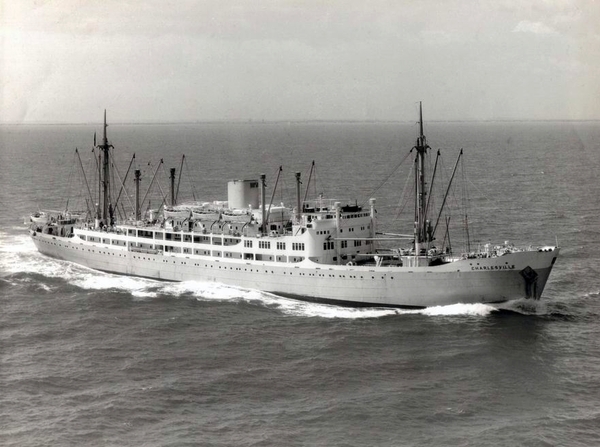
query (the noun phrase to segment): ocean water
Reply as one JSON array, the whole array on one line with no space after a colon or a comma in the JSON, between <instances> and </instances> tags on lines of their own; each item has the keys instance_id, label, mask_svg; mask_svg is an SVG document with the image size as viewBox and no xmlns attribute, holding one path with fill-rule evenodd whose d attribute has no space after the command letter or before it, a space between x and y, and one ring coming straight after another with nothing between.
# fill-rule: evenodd
<instances>
[{"instance_id":1,"label":"ocean water","mask_svg":"<svg viewBox=\"0 0 600 447\"><path fill-rule=\"evenodd\" d=\"M468 187L470 228L473 243L510 241L538 245L559 243L562 252L540 301L514 301L499 306L459 305L413 310L343 308L295 301L257 291L199 282L167 283L102 273L39 255L29 239L22 218L39 208L64 209L69 195L71 208L82 195L74 149L79 149L83 166L94 166L91 151L94 131L101 133L101 126L0 126L0 376L0 444L8 446L441 446L581 446L600 445L600 135L600 122L431 123L425 126L430 145L448 155L441 170L448 176L460 148L465 148L464 179ZM359 203L376 196L381 230L410 232L411 208L402 197L410 162L393 171L413 145L417 129L413 123L216 123L178 125L111 125L108 132L123 176L133 152L147 186L161 157L165 167L179 167L181 154L186 154L180 197L208 200L226 199L226 180L253 178L264 172L272 189L280 164L284 169L274 201L293 201L294 172L300 171L306 180L313 159L317 167L310 192ZM156 191L150 193L156 205L160 198Z\"/></svg>"}]
</instances>

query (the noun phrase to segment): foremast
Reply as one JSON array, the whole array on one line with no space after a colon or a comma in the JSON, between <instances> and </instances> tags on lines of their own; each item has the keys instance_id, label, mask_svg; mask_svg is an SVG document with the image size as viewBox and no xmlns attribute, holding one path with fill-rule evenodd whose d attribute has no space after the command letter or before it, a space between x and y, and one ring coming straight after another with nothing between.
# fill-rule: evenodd
<instances>
[{"instance_id":1,"label":"foremast","mask_svg":"<svg viewBox=\"0 0 600 447\"><path fill-rule=\"evenodd\" d=\"M113 217L114 210L112 209L110 193L110 149L114 147L109 144L107 137L107 128L106 109L104 112L103 138L101 144L97 145L97 148L100 149L102 158L101 167L102 168L100 180L102 195L101 204L99 204L99 214L98 218L106 225L110 225Z\"/></svg>"},{"instance_id":2,"label":"foremast","mask_svg":"<svg viewBox=\"0 0 600 447\"><path fill-rule=\"evenodd\" d=\"M415 192L416 190L415 200L414 246L415 254L418 257L423 246L428 245L432 238L432 230L427 215L427 200L425 162L427 151L430 147L427 143L423 128L422 105L420 101L419 106L419 133L414 150L416 150L415 169Z\"/></svg>"}]
</instances>

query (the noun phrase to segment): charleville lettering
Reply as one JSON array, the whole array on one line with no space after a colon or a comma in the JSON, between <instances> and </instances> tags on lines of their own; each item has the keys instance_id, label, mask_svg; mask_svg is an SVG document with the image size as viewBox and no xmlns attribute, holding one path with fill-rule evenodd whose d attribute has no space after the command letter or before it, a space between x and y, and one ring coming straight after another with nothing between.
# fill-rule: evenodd
<instances>
[{"instance_id":1,"label":"charleville lettering","mask_svg":"<svg viewBox=\"0 0 600 447\"><path fill-rule=\"evenodd\" d=\"M515 266L513 265L495 265L493 266L473 266L472 265L471 270L511 270L515 268Z\"/></svg>"}]
</instances>

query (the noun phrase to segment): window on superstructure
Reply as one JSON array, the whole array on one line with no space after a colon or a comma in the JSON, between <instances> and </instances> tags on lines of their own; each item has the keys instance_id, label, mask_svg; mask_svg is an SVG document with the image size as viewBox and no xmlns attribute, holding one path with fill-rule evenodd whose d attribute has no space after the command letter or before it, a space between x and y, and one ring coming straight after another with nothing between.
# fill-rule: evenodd
<instances>
[{"instance_id":1,"label":"window on superstructure","mask_svg":"<svg viewBox=\"0 0 600 447\"><path fill-rule=\"evenodd\" d=\"M355 240L354 242L354 246L357 247L361 246L362 245L362 241L360 240Z\"/></svg>"},{"instance_id":2,"label":"window on superstructure","mask_svg":"<svg viewBox=\"0 0 600 447\"><path fill-rule=\"evenodd\" d=\"M254 241L250 240L245 240L244 243L244 247L248 248L252 248L253 244L251 243Z\"/></svg>"},{"instance_id":3,"label":"window on superstructure","mask_svg":"<svg viewBox=\"0 0 600 447\"><path fill-rule=\"evenodd\" d=\"M341 241L341 247L342 249L347 248L347 242L349 241Z\"/></svg>"},{"instance_id":4,"label":"window on superstructure","mask_svg":"<svg viewBox=\"0 0 600 447\"><path fill-rule=\"evenodd\" d=\"M285 250L286 248L286 243L284 242L277 242L277 249L280 250Z\"/></svg>"},{"instance_id":5,"label":"window on superstructure","mask_svg":"<svg viewBox=\"0 0 600 447\"><path fill-rule=\"evenodd\" d=\"M292 243L292 250L297 251L304 251L305 247L305 244L303 243Z\"/></svg>"},{"instance_id":6,"label":"window on superstructure","mask_svg":"<svg viewBox=\"0 0 600 447\"><path fill-rule=\"evenodd\" d=\"M325 241L323 245L324 250L333 250L334 248L334 242L332 241Z\"/></svg>"},{"instance_id":7,"label":"window on superstructure","mask_svg":"<svg viewBox=\"0 0 600 447\"><path fill-rule=\"evenodd\" d=\"M259 241L259 249L270 249L270 241Z\"/></svg>"}]
</instances>

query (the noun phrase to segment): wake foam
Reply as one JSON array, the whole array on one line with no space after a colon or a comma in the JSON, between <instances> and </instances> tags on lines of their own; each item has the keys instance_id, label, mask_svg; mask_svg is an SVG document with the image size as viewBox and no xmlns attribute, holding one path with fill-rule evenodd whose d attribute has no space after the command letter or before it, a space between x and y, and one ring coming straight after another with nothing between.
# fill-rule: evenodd
<instances>
[{"instance_id":1,"label":"wake foam","mask_svg":"<svg viewBox=\"0 0 600 447\"><path fill-rule=\"evenodd\" d=\"M9 235L0 231L0 272L5 273L39 273L51 275L51 271L44 269L47 259L38 253L35 246L28 235Z\"/></svg>"},{"instance_id":2,"label":"wake foam","mask_svg":"<svg viewBox=\"0 0 600 447\"><path fill-rule=\"evenodd\" d=\"M489 305L480 303L468 304L462 304L457 304L442 306L435 306L424 309L420 311L423 315L434 316L457 316L461 315L468 316L485 316L489 315L493 312L497 311L496 307Z\"/></svg>"},{"instance_id":3,"label":"wake foam","mask_svg":"<svg viewBox=\"0 0 600 447\"><path fill-rule=\"evenodd\" d=\"M23 234L13 235L5 233L0 231L0 253L28 253L37 252L35 246L30 238L28 234Z\"/></svg>"},{"instance_id":4,"label":"wake foam","mask_svg":"<svg viewBox=\"0 0 600 447\"><path fill-rule=\"evenodd\" d=\"M149 279L112 274L97 271L65 261L49 258L40 254L28 235L10 235L0 232L0 271L10 274L24 273L29 274L37 274L50 278L60 278L70 284L85 290L113 290L128 293L137 300L153 299L160 296L193 298L203 301L244 301L275 309L285 315L336 319L355 319L378 318L391 316L420 315L433 317L444 316L472 316L485 317L498 309L486 304L458 304L431 307L423 309L397 309L376 307L366 308L345 307L294 300L263 292L215 283L192 281L173 283ZM51 290L48 286L41 285L43 290Z\"/></svg>"}]
</instances>

